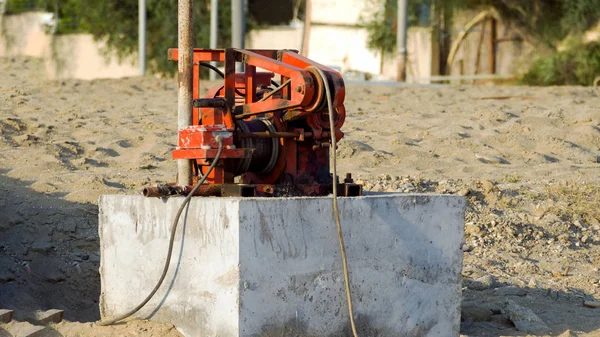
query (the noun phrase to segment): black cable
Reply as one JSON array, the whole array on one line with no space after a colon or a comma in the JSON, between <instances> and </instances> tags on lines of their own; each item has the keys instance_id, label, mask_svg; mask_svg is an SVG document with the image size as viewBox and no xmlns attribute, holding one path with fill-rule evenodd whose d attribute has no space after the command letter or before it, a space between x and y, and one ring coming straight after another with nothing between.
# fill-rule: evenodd
<instances>
[{"instance_id":1,"label":"black cable","mask_svg":"<svg viewBox=\"0 0 600 337\"><path fill-rule=\"evenodd\" d=\"M200 61L200 65L216 72L220 77L224 79L225 77L224 73L222 72L216 67L209 63L201 62ZM279 85L278 83L272 80L270 82L273 86L278 87ZM245 95L240 93L236 88L236 93L241 96L245 97Z\"/></svg>"},{"instance_id":2,"label":"black cable","mask_svg":"<svg viewBox=\"0 0 600 337\"><path fill-rule=\"evenodd\" d=\"M105 326L113 324L131 316L141 309L144 305L148 303L159 289L167 274L171 259L175 236L179 219L184 209L200 186L204 183L206 179L217 164L221 155L223 148L222 136L215 137L218 143L218 149L215 157L204 176L203 176L186 197L179 208L172 225L167 257L165 263L161 277L151 292L137 307L126 313L117 317L96 323L99 326Z\"/></svg>"},{"instance_id":3,"label":"black cable","mask_svg":"<svg viewBox=\"0 0 600 337\"><path fill-rule=\"evenodd\" d=\"M222 72L216 67L210 64L211 63L200 62L200 65L214 71L215 72L222 78L224 79L225 77L224 73ZM235 92L240 96L245 97L245 95L238 91L237 87L235 90Z\"/></svg>"},{"instance_id":4,"label":"black cable","mask_svg":"<svg viewBox=\"0 0 600 337\"><path fill-rule=\"evenodd\" d=\"M222 78L224 79L225 77L223 72L222 72L216 67L210 64L211 63L200 62L200 65L214 71L215 72Z\"/></svg>"}]
</instances>

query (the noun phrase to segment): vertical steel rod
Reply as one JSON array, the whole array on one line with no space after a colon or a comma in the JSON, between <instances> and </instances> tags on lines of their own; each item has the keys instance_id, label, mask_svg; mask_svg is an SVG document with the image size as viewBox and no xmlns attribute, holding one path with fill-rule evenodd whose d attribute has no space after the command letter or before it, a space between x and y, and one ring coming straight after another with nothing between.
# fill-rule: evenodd
<instances>
[{"instance_id":1,"label":"vertical steel rod","mask_svg":"<svg viewBox=\"0 0 600 337\"><path fill-rule=\"evenodd\" d=\"M238 49L244 49L245 18L245 4L244 0L232 0L231 18L232 40L232 47ZM242 63L236 65L236 72L242 72Z\"/></svg>"},{"instance_id":2,"label":"vertical steel rod","mask_svg":"<svg viewBox=\"0 0 600 337\"><path fill-rule=\"evenodd\" d=\"M310 41L311 26L312 14L312 0L305 0L305 18L304 23L302 43L301 50L301 55L308 57Z\"/></svg>"},{"instance_id":3,"label":"vertical steel rod","mask_svg":"<svg viewBox=\"0 0 600 337\"><path fill-rule=\"evenodd\" d=\"M397 18L398 22L397 27L397 63L398 67L397 74L397 82L405 82L406 78L407 46L406 48L407 39L408 17L408 0L397 0Z\"/></svg>"},{"instance_id":4,"label":"vertical steel rod","mask_svg":"<svg viewBox=\"0 0 600 337\"><path fill-rule=\"evenodd\" d=\"M210 49L217 49L218 33L218 0L211 0L210 24ZM213 71L209 71L209 79L212 81L216 80L216 73ZM211 62L212 66L216 66L216 62Z\"/></svg>"},{"instance_id":5,"label":"vertical steel rod","mask_svg":"<svg viewBox=\"0 0 600 337\"><path fill-rule=\"evenodd\" d=\"M180 130L192 124L192 109L193 69L193 16L192 12L193 4L193 0L178 0L178 80L179 84L178 89L178 129ZM178 174L177 181L179 186L188 186L192 184L192 166L190 160L178 160Z\"/></svg>"},{"instance_id":6,"label":"vertical steel rod","mask_svg":"<svg viewBox=\"0 0 600 337\"><path fill-rule=\"evenodd\" d=\"M138 15L139 36L138 37L139 62L140 76L144 76L146 72L146 20L147 16L146 5L146 0L139 0Z\"/></svg>"}]
</instances>

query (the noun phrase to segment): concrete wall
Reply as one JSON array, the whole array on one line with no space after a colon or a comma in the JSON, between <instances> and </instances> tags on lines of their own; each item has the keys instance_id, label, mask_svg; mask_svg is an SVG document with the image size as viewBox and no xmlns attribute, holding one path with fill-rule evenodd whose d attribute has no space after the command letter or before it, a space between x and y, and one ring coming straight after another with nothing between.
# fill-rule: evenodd
<instances>
[{"instance_id":1,"label":"concrete wall","mask_svg":"<svg viewBox=\"0 0 600 337\"><path fill-rule=\"evenodd\" d=\"M381 65L381 53L369 50L367 46L367 33L365 29L360 27L323 25L316 25L311 28L311 34L308 57L324 65L339 67L343 73L350 71L357 71L376 75L377 78L390 80L395 79L397 66L394 55L388 55ZM409 29L407 44L409 54L408 71L408 82L425 83L421 78L427 78L438 73L432 73L432 64L434 57L432 53L432 46L431 29L426 27L414 27ZM302 27L295 28L289 27L273 27L249 32L246 43L248 48L263 49L293 49L300 50L302 42Z\"/></svg>"},{"instance_id":2,"label":"concrete wall","mask_svg":"<svg viewBox=\"0 0 600 337\"><path fill-rule=\"evenodd\" d=\"M0 24L0 57L26 56L43 58L45 61L47 74L50 79L75 78L82 79L109 78L116 78L140 75L135 57L124 60L118 60L113 54L106 57L104 53L105 45L101 42L97 42L88 34L53 35L48 25L51 21L52 14L43 12L28 12L14 15L3 15Z\"/></svg>"},{"instance_id":3,"label":"concrete wall","mask_svg":"<svg viewBox=\"0 0 600 337\"><path fill-rule=\"evenodd\" d=\"M365 11L365 6L366 8L369 2L362 0L312 0L312 22L320 23L353 25L359 23L361 14Z\"/></svg>"},{"instance_id":4,"label":"concrete wall","mask_svg":"<svg viewBox=\"0 0 600 337\"><path fill-rule=\"evenodd\" d=\"M331 198L192 198L185 222L180 221L170 272L156 297L135 316L174 324L188 336L350 336L337 232L331 208ZM340 210L347 250L356 319L361 336L458 336L460 319L462 251L465 200L461 197L429 195L385 195L376 197L340 198ZM136 306L155 285L163 266L172 220L183 198L162 199L120 195L100 197L99 227L101 246L101 313L104 318L120 314Z\"/></svg>"},{"instance_id":5,"label":"concrete wall","mask_svg":"<svg viewBox=\"0 0 600 337\"><path fill-rule=\"evenodd\" d=\"M390 80L395 80L397 72L396 55L386 55L383 61L381 53L367 49L367 31L361 25L361 16L372 10L364 0L313 0L312 22L308 57L325 65L338 67L343 73L350 72L359 72L371 74L377 79ZM408 58L407 81L415 83L428 83L422 79L438 74L435 64L437 60L434 51L431 29L426 27L410 27L408 34L407 46L409 54ZM248 36L246 45L252 48L301 49L303 27L272 27L251 32Z\"/></svg>"},{"instance_id":6,"label":"concrete wall","mask_svg":"<svg viewBox=\"0 0 600 337\"><path fill-rule=\"evenodd\" d=\"M129 57L120 61L114 53L106 53L106 47L104 43L95 41L90 34L71 34L67 35L58 35L54 36L51 55L47 58L46 67L49 77L53 79L66 78L73 78L89 80L99 78L118 78L135 76L139 76L139 69L137 66L137 59Z\"/></svg>"},{"instance_id":7,"label":"concrete wall","mask_svg":"<svg viewBox=\"0 0 600 337\"><path fill-rule=\"evenodd\" d=\"M3 15L0 28L0 56L18 56L43 57L47 55L51 44L52 36L46 33L43 24L51 14L43 12L28 12L23 14L13 15Z\"/></svg>"}]
</instances>

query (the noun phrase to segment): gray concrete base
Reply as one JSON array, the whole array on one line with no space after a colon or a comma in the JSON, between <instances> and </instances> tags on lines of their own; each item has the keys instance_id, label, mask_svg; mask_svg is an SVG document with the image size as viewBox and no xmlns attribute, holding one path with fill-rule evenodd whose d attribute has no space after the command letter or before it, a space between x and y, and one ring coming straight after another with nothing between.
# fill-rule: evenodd
<instances>
[{"instance_id":1,"label":"gray concrete base","mask_svg":"<svg viewBox=\"0 0 600 337\"><path fill-rule=\"evenodd\" d=\"M180 222L169 273L158 294L135 316L174 324L187 336L350 336L341 260L331 198L193 198L188 208L186 220ZM460 319L462 252L465 201L463 197L443 195L392 195L340 199L340 210L347 250L357 324L361 336L458 336ZM100 308L103 318L122 314L137 305L154 286L160 275L166 254L171 223L183 198L160 199L137 196L108 195L100 198L99 228L101 243L101 288Z\"/></svg>"}]
</instances>

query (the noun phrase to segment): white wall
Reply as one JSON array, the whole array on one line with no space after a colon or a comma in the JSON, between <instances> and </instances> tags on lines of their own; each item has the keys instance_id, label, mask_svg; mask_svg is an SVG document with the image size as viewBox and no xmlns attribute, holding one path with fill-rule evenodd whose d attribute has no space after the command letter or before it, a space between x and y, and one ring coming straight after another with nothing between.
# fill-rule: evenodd
<instances>
[{"instance_id":1,"label":"white wall","mask_svg":"<svg viewBox=\"0 0 600 337\"><path fill-rule=\"evenodd\" d=\"M364 11L366 6L366 0L312 0L312 5L313 9L312 14L312 22L318 23L341 24L345 24L350 25L355 24L359 24L361 15Z\"/></svg>"},{"instance_id":2,"label":"white wall","mask_svg":"<svg viewBox=\"0 0 600 337\"><path fill-rule=\"evenodd\" d=\"M88 34L55 35L47 31L45 26L52 14L43 12L29 12L15 15L3 15L0 24L0 57L26 56L44 58L46 65L47 76L51 79L75 78L80 79L117 78L135 76L139 75L136 56L120 61L113 55L106 57L104 53L105 45L101 42L97 42Z\"/></svg>"},{"instance_id":3,"label":"white wall","mask_svg":"<svg viewBox=\"0 0 600 337\"><path fill-rule=\"evenodd\" d=\"M344 26L330 26L319 25L311 27L311 32L308 57L324 65L340 67L343 73L350 71L357 71L372 74L381 79L394 80L397 72L397 66L394 55L389 55L385 58L382 71L380 71L381 53L367 49L367 33L365 28ZM407 74L408 82L424 82L419 78L427 78L431 76L432 52L431 29L422 27L409 28L407 44L409 55ZM279 27L251 31L247 38L246 47L256 49L295 49L300 50L302 43L302 28Z\"/></svg>"}]
</instances>

